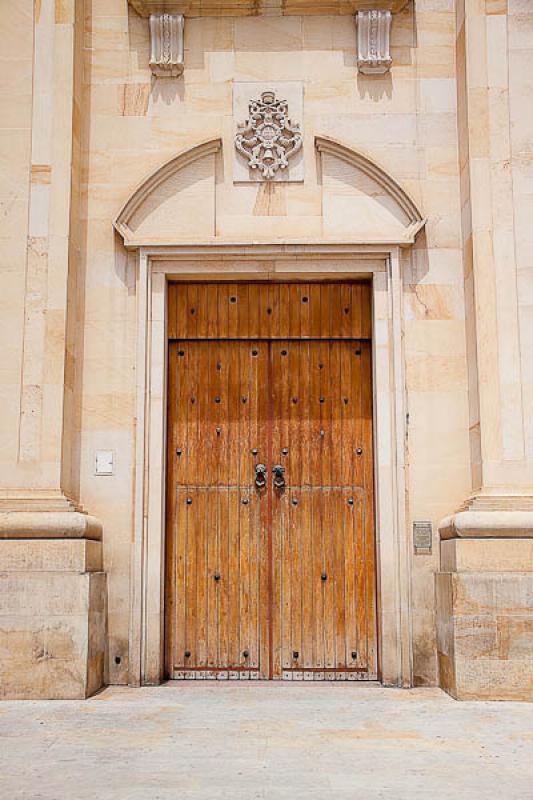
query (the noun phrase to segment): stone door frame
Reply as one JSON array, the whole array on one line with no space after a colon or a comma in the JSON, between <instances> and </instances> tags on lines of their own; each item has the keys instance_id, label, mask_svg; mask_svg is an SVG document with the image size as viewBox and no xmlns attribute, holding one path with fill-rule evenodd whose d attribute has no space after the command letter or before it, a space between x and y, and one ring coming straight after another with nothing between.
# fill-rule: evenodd
<instances>
[{"instance_id":1,"label":"stone door frame","mask_svg":"<svg viewBox=\"0 0 533 800\"><path fill-rule=\"evenodd\" d=\"M166 447L167 289L168 280L228 280L233 282L255 280L341 280L371 277L373 302L372 339L374 423L374 451L378 644L378 674L384 685L412 686L411 585L411 550L407 524L405 494L405 396L400 249L399 245L297 244L210 244L140 247L137 256L136 444L135 473L134 532L132 547L129 665L130 685L155 685L164 679L164 636Z\"/></svg>"}]
</instances>

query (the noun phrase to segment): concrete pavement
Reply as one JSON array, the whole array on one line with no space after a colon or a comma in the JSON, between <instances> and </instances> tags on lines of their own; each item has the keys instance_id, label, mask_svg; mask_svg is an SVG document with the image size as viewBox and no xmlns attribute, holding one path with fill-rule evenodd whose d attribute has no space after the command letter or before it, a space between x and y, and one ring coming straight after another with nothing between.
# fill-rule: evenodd
<instances>
[{"instance_id":1,"label":"concrete pavement","mask_svg":"<svg viewBox=\"0 0 533 800\"><path fill-rule=\"evenodd\" d=\"M457 702L435 689L399 690L345 683L265 683L188 682L141 689L111 687L87 701L29 701L0 703L0 797L6 800L170 800L378 800L471 800L533 800L533 704L517 703Z\"/></svg>"}]
</instances>

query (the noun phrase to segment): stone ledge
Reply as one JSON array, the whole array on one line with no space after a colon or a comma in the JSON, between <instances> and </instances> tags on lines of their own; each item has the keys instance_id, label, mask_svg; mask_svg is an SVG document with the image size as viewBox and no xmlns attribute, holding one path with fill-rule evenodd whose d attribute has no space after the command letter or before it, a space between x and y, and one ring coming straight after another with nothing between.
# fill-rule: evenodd
<instances>
[{"instance_id":1,"label":"stone ledge","mask_svg":"<svg viewBox=\"0 0 533 800\"><path fill-rule=\"evenodd\" d=\"M181 0L129 0L130 5L140 16L147 17L151 14L162 13L182 14L189 17L220 16L301 15L353 15L358 11L381 10L390 10L395 14L407 6L409 0Z\"/></svg>"},{"instance_id":2,"label":"stone ledge","mask_svg":"<svg viewBox=\"0 0 533 800\"><path fill-rule=\"evenodd\" d=\"M59 511L16 511L12 512L0 512L0 539L81 539L102 540L102 525L96 518L79 512Z\"/></svg>"},{"instance_id":3,"label":"stone ledge","mask_svg":"<svg viewBox=\"0 0 533 800\"><path fill-rule=\"evenodd\" d=\"M480 511L467 510L461 511L446 518L439 524L440 539L469 538L533 538L533 511L504 510Z\"/></svg>"}]
</instances>

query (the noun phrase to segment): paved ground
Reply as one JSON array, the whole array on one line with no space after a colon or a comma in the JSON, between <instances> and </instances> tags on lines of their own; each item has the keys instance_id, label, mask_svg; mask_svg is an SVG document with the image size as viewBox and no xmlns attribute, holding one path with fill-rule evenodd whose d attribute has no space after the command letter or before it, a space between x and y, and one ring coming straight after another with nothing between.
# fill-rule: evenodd
<instances>
[{"instance_id":1,"label":"paved ground","mask_svg":"<svg viewBox=\"0 0 533 800\"><path fill-rule=\"evenodd\" d=\"M144 689L110 688L88 701L10 702L0 703L0 799L107 800L366 800L385 798L392 800L470 800L533 800L533 704L489 703L458 703L436 690L405 691L343 684L184 683Z\"/></svg>"}]
</instances>

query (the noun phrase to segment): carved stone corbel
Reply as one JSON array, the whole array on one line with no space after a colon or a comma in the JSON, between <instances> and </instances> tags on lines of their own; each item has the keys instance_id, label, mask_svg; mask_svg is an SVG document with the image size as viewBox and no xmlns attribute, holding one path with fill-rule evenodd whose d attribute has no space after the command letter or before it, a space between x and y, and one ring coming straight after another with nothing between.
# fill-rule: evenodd
<instances>
[{"instance_id":1,"label":"carved stone corbel","mask_svg":"<svg viewBox=\"0 0 533 800\"><path fill-rule=\"evenodd\" d=\"M153 74L158 77L178 77L183 73L184 65L184 18L183 14L155 13L150 15L149 20L151 48L150 65Z\"/></svg>"},{"instance_id":2,"label":"carved stone corbel","mask_svg":"<svg viewBox=\"0 0 533 800\"><path fill-rule=\"evenodd\" d=\"M392 19L392 14L390 10L372 10L368 11L358 11L356 15L358 60L358 69L360 73L368 75L378 75L387 73L391 67L392 61L390 54L390 31Z\"/></svg>"}]
</instances>

